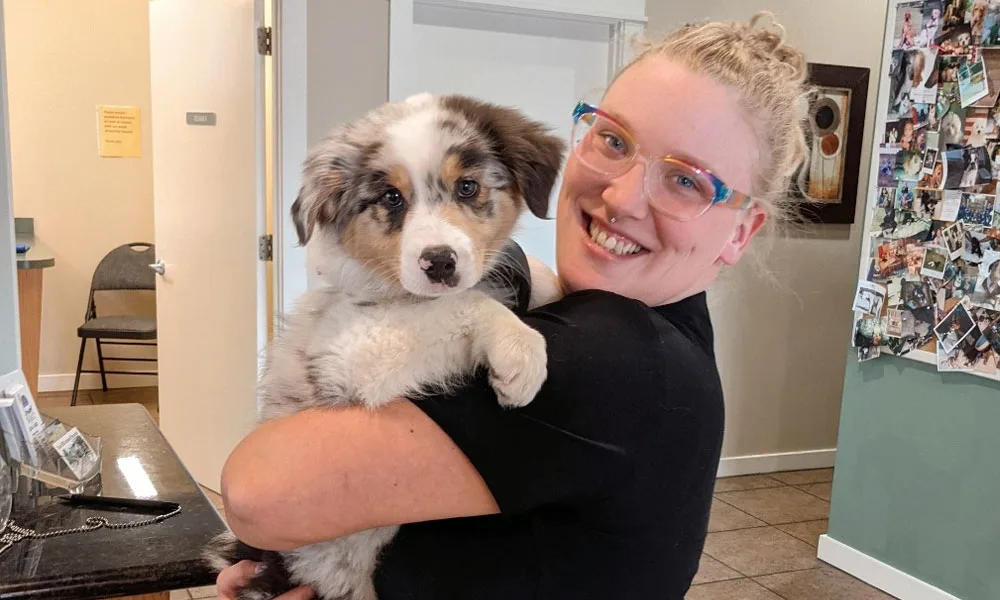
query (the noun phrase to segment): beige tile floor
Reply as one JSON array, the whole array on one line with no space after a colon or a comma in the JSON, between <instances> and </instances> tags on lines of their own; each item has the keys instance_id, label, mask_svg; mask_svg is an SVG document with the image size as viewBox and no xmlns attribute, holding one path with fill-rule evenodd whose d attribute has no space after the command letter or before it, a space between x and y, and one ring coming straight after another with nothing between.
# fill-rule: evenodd
<instances>
[{"instance_id":1,"label":"beige tile floor","mask_svg":"<svg viewBox=\"0 0 1000 600\"><path fill-rule=\"evenodd\" d=\"M706 543L699 571L685 600L892 600L890 596L816 559L816 546L820 535L826 532L833 473L832 469L813 470L724 478L717 481ZM145 406L154 419L158 419L156 388L134 388L105 391L98 390L80 391L77 404L139 402ZM171 592L170 600L187 600L218 597L214 585ZM70 393L40 393L39 407L69 405ZM203 489L225 518L220 496L210 490Z\"/></svg>"},{"instance_id":2,"label":"beige tile floor","mask_svg":"<svg viewBox=\"0 0 1000 600\"><path fill-rule=\"evenodd\" d=\"M888 600L892 597L817 559L816 550L819 536L826 533L833 469L813 470L724 478L717 481L706 543L699 571L685 600Z\"/></svg>"}]
</instances>

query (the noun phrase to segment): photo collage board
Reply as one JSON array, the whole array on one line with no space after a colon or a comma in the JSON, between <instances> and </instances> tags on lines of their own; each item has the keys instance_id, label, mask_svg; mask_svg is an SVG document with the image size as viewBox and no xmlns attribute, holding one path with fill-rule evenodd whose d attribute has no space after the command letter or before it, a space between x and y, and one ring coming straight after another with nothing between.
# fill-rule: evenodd
<instances>
[{"instance_id":1,"label":"photo collage board","mask_svg":"<svg viewBox=\"0 0 1000 600\"><path fill-rule=\"evenodd\" d=\"M853 343L861 362L887 354L904 356L935 364L939 371L962 371L1000 380L1000 203L997 198L1000 157L1000 0L890 1L886 47L880 84L873 174L865 222L868 229L853 308L855 315Z\"/></svg>"}]
</instances>

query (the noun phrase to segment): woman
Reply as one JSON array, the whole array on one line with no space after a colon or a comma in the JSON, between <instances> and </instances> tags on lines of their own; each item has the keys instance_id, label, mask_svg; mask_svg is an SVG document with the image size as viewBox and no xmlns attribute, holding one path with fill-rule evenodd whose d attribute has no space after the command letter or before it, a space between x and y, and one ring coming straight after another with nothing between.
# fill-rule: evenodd
<instances>
[{"instance_id":1,"label":"woman","mask_svg":"<svg viewBox=\"0 0 1000 600\"><path fill-rule=\"evenodd\" d=\"M597 108L580 103L574 111L576 146L566 166L557 212L557 265L567 297L521 317L546 337L549 355L549 379L532 404L521 410L500 410L484 377L449 397L402 400L383 410L311 411L261 425L234 450L222 476L228 522L239 537L257 548L285 550L385 524L406 524L385 552L374 578L380 599L683 598L697 569L706 533L724 426L722 391L715 362L706 291L724 267L736 264L765 223L780 221L786 212L784 189L806 153L803 125L805 60L776 33L754 25L717 23L688 27L651 46L618 75ZM220 597L231 598L255 567L246 561L219 575ZM285 594L286 599L310 597L301 589ZM641 247L637 252L623 251L631 242Z\"/></svg>"}]
</instances>

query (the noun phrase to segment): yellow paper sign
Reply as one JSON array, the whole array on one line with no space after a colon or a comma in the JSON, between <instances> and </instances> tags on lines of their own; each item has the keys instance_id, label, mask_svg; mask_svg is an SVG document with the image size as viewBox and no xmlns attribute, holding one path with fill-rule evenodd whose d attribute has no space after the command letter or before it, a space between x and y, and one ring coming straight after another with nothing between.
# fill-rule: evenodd
<instances>
[{"instance_id":1,"label":"yellow paper sign","mask_svg":"<svg viewBox=\"0 0 1000 600\"><path fill-rule=\"evenodd\" d=\"M98 111L99 155L103 157L139 157L141 153L141 132L140 111L139 107L121 106L108 106L100 105Z\"/></svg>"}]
</instances>

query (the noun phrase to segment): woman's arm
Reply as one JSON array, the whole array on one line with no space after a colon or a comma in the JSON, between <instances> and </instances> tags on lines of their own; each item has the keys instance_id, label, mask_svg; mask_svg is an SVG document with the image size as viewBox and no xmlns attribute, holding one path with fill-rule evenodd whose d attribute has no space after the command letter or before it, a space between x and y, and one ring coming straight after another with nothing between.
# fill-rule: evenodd
<instances>
[{"instance_id":1,"label":"woman's arm","mask_svg":"<svg viewBox=\"0 0 1000 600\"><path fill-rule=\"evenodd\" d=\"M484 368L466 385L445 395L432 395L413 401L400 400L374 411L362 408L314 409L262 424L236 447L224 468L222 488L229 525L242 541L260 549L287 550L380 526L497 513L517 514L544 505L592 501L630 476L629 448L636 443L636 419L645 423L647 413L617 399L626 398L666 397L659 340L653 339L647 309L639 302L603 292L579 293L526 314L523 320L547 338L548 378L532 403L521 409L505 409L498 403ZM636 353L628 362L620 360L624 351Z\"/></svg>"},{"instance_id":2,"label":"woman's arm","mask_svg":"<svg viewBox=\"0 0 1000 600\"><path fill-rule=\"evenodd\" d=\"M402 400L375 411L362 408L314 409L262 424L242 441L228 459L222 474L222 491L228 524L243 542L265 550L287 550L380 526L437 519L498 513L498 506L480 474L453 441L435 422L409 401Z\"/></svg>"}]
</instances>

